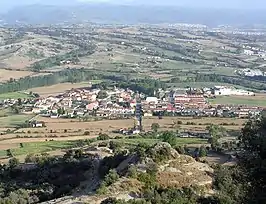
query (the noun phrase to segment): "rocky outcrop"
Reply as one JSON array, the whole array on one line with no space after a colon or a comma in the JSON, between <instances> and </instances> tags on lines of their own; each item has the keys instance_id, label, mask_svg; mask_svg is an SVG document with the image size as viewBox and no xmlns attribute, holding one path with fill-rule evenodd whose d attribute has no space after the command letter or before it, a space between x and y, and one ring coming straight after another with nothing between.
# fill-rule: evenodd
<instances>
[{"instance_id":1,"label":"rocky outcrop","mask_svg":"<svg viewBox=\"0 0 266 204\"><path fill-rule=\"evenodd\" d=\"M146 157L141 159L137 154L130 155L123 161L119 165L116 170L123 175L118 181L110 186L106 195L99 195L93 194L89 195L90 191L80 196L70 197L62 202L67 203L84 203L99 204L108 197L113 197L127 200L135 198L140 195L144 184L136 179L128 178L126 173L130 166L134 166L137 172L145 172L152 164L156 165L158 170L156 175L157 181L160 186L165 188L170 187L175 187L177 188L193 186L198 186L205 187L206 191L205 193L209 193L212 182L212 177L213 169L207 164L198 162L193 158L189 156L180 154L167 143L159 143L147 150ZM56 203L60 203L60 199L59 202L53 202ZM87 185L91 185L88 182Z\"/></svg>"}]
</instances>

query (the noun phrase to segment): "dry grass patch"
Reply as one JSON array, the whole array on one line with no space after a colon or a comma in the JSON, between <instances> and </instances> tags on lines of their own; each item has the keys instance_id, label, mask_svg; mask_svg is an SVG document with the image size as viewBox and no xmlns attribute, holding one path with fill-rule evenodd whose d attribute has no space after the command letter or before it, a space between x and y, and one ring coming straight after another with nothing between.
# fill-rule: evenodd
<instances>
[{"instance_id":1,"label":"dry grass patch","mask_svg":"<svg viewBox=\"0 0 266 204\"><path fill-rule=\"evenodd\" d=\"M28 76L30 76L34 74L34 72L26 71L16 71L10 70L0 69L0 82L4 82L10 80L10 78L17 79L22 78Z\"/></svg>"},{"instance_id":2,"label":"dry grass patch","mask_svg":"<svg viewBox=\"0 0 266 204\"><path fill-rule=\"evenodd\" d=\"M151 125L154 123L158 123L160 126L160 130L171 129L173 128L174 123L178 121L182 121L181 128L193 130L205 130L208 124L218 124L216 125L229 124L223 127L227 129L240 129L247 120L243 119L227 118L202 118L198 119L190 117L165 117L159 121L158 117L143 117L143 126L145 131L151 130ZM42 120L46 123L47 129L59 130L70 129L76 130L80 129L92 131L111 132L118 129L123 128L132 128L134 125L134 118L129 119L113 120L105 120L89 122L80 122L76 119L60 119L42 118L38 118L38 120ZM192 125L186 125L192 122L196 124ZM229 125L234 124L235 125Z\"/></svg>"},{"instance_id":3,"label":"dry grass patch","mask_svg":"<svg viewBox=\"0 0 266 204\"><path fill-rule=\"evenodd\" d=\"M83 83L73 83L75 84L69 83L63 83L50 86L34 88L27 90L32 92L37 93L41 96L44 97L52 95L54 95L58 94L63 93L68 90L71 90L73 88L79 88L90 87L90 84L85 82L81 82Z\"/></svg>"}]
</instances>

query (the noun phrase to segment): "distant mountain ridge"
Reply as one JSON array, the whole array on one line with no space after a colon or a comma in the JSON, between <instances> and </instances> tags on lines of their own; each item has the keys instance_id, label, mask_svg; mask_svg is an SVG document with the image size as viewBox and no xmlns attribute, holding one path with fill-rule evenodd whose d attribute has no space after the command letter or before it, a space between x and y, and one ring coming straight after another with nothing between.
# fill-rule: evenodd
<instances>
[{"instance_id":1,"label":"distant mountain ridge","mask_svg":"<svg viewBox=\"0 0 266 204\"><path fill-rule=\"evenodd\" d=\"M180 23L203 24L213 26L224 24L233 25L243 25L266 24L266 12L262 11L250 10L211 9L197 8L191 8L167 6L155 6L123 5L100 3L85 3L87 4L77 3L73 4L72 0L68 0L69 5L62 6L60 2L57 2L58 5L46 6L37 4L33 5L19 6L12 9L2 16L2 19L6 22L12 24L18 21L30 24L50 24L66 22L67 21L72 23L86 21L101 23L116 23L125 24L148 23L156 24L161 23Z\"/></svg>"},{"instance_id":2,"label":"distant mountain ridge","mask_svg":"<svg viewBox=\"0 0 266 204\"><path fill-rule=\"evenodd\" d=\"M135 6L139 5L160 6L175 6L179 7L198 8L208 8L225 9L223 8L232 9L266 9L266 2L263 0L224 0L222 1L208 0L153 0L98 0L2 0L0 3L0 12L6 12L11 9L18 6L22 6L35 4L44 5L50 5L65 6L69 5L73 6L78 4L93 3L104 3L102 2L118 5L128 5Z\"/></svg>"}]
</instances>

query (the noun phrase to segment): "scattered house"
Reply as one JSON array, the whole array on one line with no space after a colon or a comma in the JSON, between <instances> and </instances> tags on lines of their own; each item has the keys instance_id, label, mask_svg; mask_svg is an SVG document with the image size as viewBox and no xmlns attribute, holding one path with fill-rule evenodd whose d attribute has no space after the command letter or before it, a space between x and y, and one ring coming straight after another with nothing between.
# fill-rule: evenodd
<instances>
[{"instance_id":1,"label":"scattered house","mask_svg":"<svg viewBox=\"0 0 266 204\"><path fill-rule=\"evenodd\" d=\"M31 121L30 124L33 128L38 128L45 127L45 123L42 121Z\"/></svg>"},{"instance_id":2,"label":"scattered house","mask_svg":"<svg viewBox=\"0 0 266 204\"><path fill-rule=\"evenodd\" d=\"M147 97L146 100L147 103L158 104L158 98L156 97Z\"/></svg>"},{"instance_id":3,"label":"scattered house","mask_svg":"<svg viewBox=\"0 0 266 204\"><path fill-rule=\"evenodd\" d=\"M96 102L91 103L86 106L86 109L90 111L97 109L99 106L99 102L95 101Z\"/></svg>"}]
</instances>

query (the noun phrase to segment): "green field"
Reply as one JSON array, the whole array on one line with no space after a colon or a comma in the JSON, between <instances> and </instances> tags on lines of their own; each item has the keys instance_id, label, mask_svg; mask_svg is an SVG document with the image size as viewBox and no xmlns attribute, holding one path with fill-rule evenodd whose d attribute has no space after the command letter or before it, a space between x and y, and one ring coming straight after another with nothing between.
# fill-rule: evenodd
<instances>
[{"instance_id":1,"label":"green field","mask_svg":"<svg viewBox=\"0 0 266 204\"><path fill-rule=\"evenodd\" d=\"M125 144L132 145L136 145L142 143L153 145L161 141L158 139L149 139L139 138L133 139L127 138L125 139L117 139L112 141L117 141ZM177 141L177 145L181 145L198 144L206 144L208 140L196 138L177 138L176 141Z\"/></svg>"},{"instance_id":2,"label":"green field","mask_svg":"<svg viewBox=\"0 0 266 204\"><path fill-rule=\"evenodd\" d=\"M266 100L262 98L258 98L250 96L251 97L246 97L228 96L224 96L222 97L218 97L214 99L210 99L209 102L212 104L225 104L242 105L255 106L266 107Z\"/></svg>"},{"instance_id":3,"label":"green field","mask_svg":"<svg viewBox=\"0 0 266 204\"><path fill-rule=\"evenodd\" d=\"M72 146L78 141L48 141L46 142L42 142L24 143L24 145L22 149L18 144L18 148L10 149L14 156L18 156L31 154L35 154L47 152L64 149L70 148L74 147ZM116 139L112 140L114 141L125 144L126 145L136 145L140 143L144 143L148 144L153 145L160 141L161 140L155 139L145 139L141 138L133 139L125 138L127 139ZM203 139L193 138L177 138L177 145L201 144L205 144L208 142L207 141ZM6 151L1 149L0 153L0 157L5 157L6 155Z\"/></svg>"},{"instance_id":4,"label":"green field","mask_svg":"<svg viewBox=\"0 0 266 204\"><path fill-rule=\"evenodd\" d=\"M19 92L9 92L11 93L0 94L0 100L9 99L14 99L23 98L21 99L26 98L31 98L31 96L27 94Z\"/></svg>"},{"instance_id":5,"label":"green field","mask_svg":"<svg viewBox=\"0 0 266 204\"><path fill-rule=\"evenodd\" d=\"M91 80L90 82L93 84L98 84L102 83L102 80Z\"/></svg>"},{"instance_id":6,"label":"green field","mask_svg":"<svg viewBox=\"0 0 266 204\"><path fill-rule=\"evenodd\" d=\"M57 150L62 149L70 148L73 146L74 142L72 141L49 141L45 142L41 142L27 143L22 144L25 146L22 148L19 147L19 146L15 149L11 149L12 152L14 156L27 155L32 153L34 154L48 152ZM7 151L3 150L1 151L0 152L0 157L4 157L6 156L6 152Z\"/></svg>"},{"instance_id":7,"label":"green field","mask_svg":"<svg viewBox=\"0 0 266 204\"><path fill-rule=\"evenodd\" d=\"M7 114L9 115L3 115L5 114L0 112L0 128L13 128L18 126L22 124L27 120L31 119L34 116L32 115L26 115L22 114L16 115L9 113Z\"/></svg>"}]
</instances>

